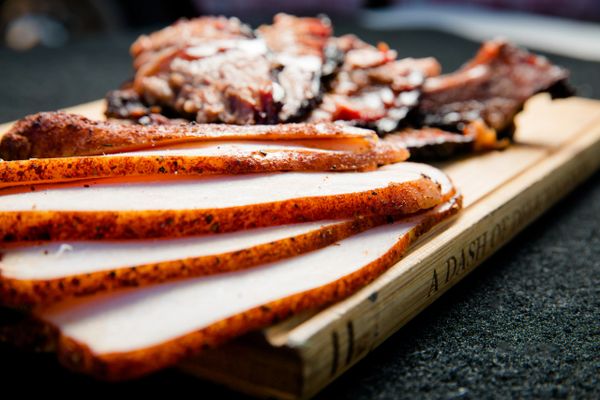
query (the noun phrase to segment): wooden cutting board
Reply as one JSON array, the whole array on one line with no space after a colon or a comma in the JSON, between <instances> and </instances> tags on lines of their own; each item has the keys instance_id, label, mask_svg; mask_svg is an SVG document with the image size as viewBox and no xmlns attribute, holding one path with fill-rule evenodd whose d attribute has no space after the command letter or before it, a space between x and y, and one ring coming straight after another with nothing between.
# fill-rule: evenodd
<instances>
[{"instance_id":1,"label":"wooden cutting board","mask_svg":"<svg viewBox=\"0 0 600 400\"><path fill-rule=\"evenodd\" d=\"M239 339L218 349L209 351L180 365L183 371L224 384L234 389L258 396L288 399L307 398L315 394L357 362L450 288L561 198L600 168L600 101L575 98L551 102L547 96L540 95L528 102L524 111L519 117L515 144L505 150L467 157L438 165L449 174L464 195L464 210L455 218L442 224L420 239L403 259L378 279L349 298L326 309L300 315L257 333ZM93 118L101 118L104 104L99 101L68 109ZM4 132L9 125L2 125L0 132Z\"/></svg>"}]
</instances>

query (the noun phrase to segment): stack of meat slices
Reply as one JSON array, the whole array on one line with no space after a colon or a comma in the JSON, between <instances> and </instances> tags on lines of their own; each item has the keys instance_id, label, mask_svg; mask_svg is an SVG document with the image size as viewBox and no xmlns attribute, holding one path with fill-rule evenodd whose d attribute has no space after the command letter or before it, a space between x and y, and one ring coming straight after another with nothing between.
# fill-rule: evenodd
<instances>
[{"instance_id":1,"label":"stack of meat slices","mask_svg":"<svg viewBox=\"0 0 600 400\"><path fill-rule=\"evenodd\" d=\"M408 151L401 145L380 141L372 131L331 123L308 124L248 125L191 124L187 123L150 126L120 124L115 122L93 121L81 116L57 112L45 112L24 118L0 139L0 158L14 162L0 164L1 187L47 182L56 182L87 178L159 175L163 174L188 175L231 174L293 170L316 171L372 170L381 165L402 161L408 159Z\"/></svg>"},{"instance_id":2,"label":"stack of meat slices","mask_svg":"<svg viewBox=\"0 0 600 400\"><path fill-rule=\"evenodd\" d=\"M113 380L132 378L171 365L208 347L307 309L318 308L349 296L396 263L415 239L438 223L458 212L462 199L447 176L432 166L403 162L409 154L403 147L379 139L373 131L331 123L239 126L193 124L149 126L92 120L63 113L40 113L17 122L0 140L2 186L0 190L0 304L23 311L22 319L0 328L0 338L25 344L41 344L56 351L61 362L74 370Z\"/></svg>"},{"instance_id":3,"label":"stack of meat slices","mask_svg":"<svg viewBox=\"0 0 600 400\"><path fill-rule=\"evenodd\" d=\"M456 72L442 75L439 63L433 58L397 58L397 53L384 44L373 46L352 35L335 37L330 22L325 19L296 17L279 13L272 23L253 30L235 18L207 17L179 21L173 25L136 40L131 47L135 75L132 82L107 96L107 117L130 120L142 124L171 124L186 120L200 123L263 124L294 122L339 122L349 125L373 129L387 140L408 146L412 159L443 159L458 153L500 148L508 144L513 134L515 116L531 96L545 91L554 97L567 97L573 92L567 83L569 72L547 60L503 40L485 42L474 58Z\"/></svg>"}]
</instances>

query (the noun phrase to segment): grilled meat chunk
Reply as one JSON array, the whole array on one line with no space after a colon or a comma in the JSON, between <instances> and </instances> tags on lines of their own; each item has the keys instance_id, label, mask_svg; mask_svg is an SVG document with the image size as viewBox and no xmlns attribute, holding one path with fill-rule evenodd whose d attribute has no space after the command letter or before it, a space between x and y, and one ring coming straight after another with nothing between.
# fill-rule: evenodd
<instances>
[{"instance_id":1,"label":"grilled meat chunk","mask_svg":"<svg viewBox=\"0 0 600 400\"><path fill-rule=\"evenodd\" d=\"M448 132L435 128L427 128L419 129L407 128L407 129L389 134L385 136L384 141L404 146L409 150L411 160L443 160L461 154L472 152L475 145L475 137Z\"/></svg>"},{"instance_id":2,"label":"grilled meat chunk","mask_svg":"<svg viewBox=\"0 0 600 400\"><path fill-rule=\"evenodd\" d=\"M111 118L128 119L137 120L152 113L153 110L143 102L138 93L134 90L130 88L121 89L110 91L106 96L107 107L105 113L107 117ZM154 108L155 113L159 113L163 110L156 105Z\"/></svg>"},{"instance_id":3,"label":"grilled meat chunk","mask_svg":"<svg viewBox=\"0 0 600 400\"><path fill-rule=\"evenodd\" d=\"M418 105L419 89L426 77L438 75L441 68L434 58L414 59L410 58L397 60L395 51L391 50L384 44L375 47L364 42L352 35L346 35L332 40L344 55L344 61L331 85L330 89L324 96L322 104L311 114L309 121L328 121L343 120L355 125L371 128L383 135L398 129L410 111Z\"/></svg>"},{"instance_id":4,"label":"grilled meat chunk","mask_svg":"<svg viewBox=\"0 0 600 400\"><path fill-rule=\"evenodd\" d=\"M282 14L276 16L273 24L260 28L255 32L235 18L207 17L190 20L182 20L171 26L147 36L141 37L130 47L136 71L132 90L119 91L109 94L107 115L111 117L138 119L140 114L149 115L148 106L158 106L161 114L181 116L201 123L258 124L269 124L297 120L313 108L320 100L322 90L321 79L326 62L326 46L331 33L331 26L327 20L316 18L300 18ZM145 111L139 104L147 106Z\"/></svg>"},{"instance_id":5,"label":"grilled meat chunk","mask_svg":"<svg viewBox=\"0 0 600 400\"><path fill-rule=\"evenodd\" d=\"M375 130L381 136L400 132L413 149L413 158L421 154L438 158L460 152L503 147L514 131L514 118L529 98L539 92L548 92L554 97L566 97L574 93L567 83L568 71L552 64L548 60L502 40L495 40L484 43L477 55L458 71L440 76L440 65L434 58L412 59L397 59L397 53L384 44L371 45L352 35L332 37L332 27L326 19L300 18L279 13L271 25L263 25L254 32L236 19L210 17L181 22L148 36L141 37L132 47L136 75L132 87L109 93L107 117L128 118L142 124L173 124L173 118L233 124L271 124L283 122L326 122L341 121L346 124Z\"/></svg>"},{"instance_id":6,"label":"grilled meat chunk","mask_svg":"<svg viewBox=\"0 0 600 400\"><path fill-rule=\"evenodd\" d=\"M567 86L568 71L552 64L544 57L532 54L503 40L495 40L484 43L475 58L456 72L428 79L425 83L414 123L418 126L434 126L453 131L462 132L466 124L480 120L497 132L511 134L514 117L522 108L525 101L535 94L541 92L548 92L555 97L566 97L572 94L572 90Z\"/></svg>"},{"instance_id":7,"label":"grilled meat chunk","mask_svg":"<svg viewBox=\"0 0 600 400\"><path fill-rule=\"evenodd\" d=\"M276 84L280 86L282 107L279 117L280 121L296 120L304 116L317 105L321 98L322 87L321 80L326 59L326 47L333 30L328 21L314 18L299 18L284 14L275 15L274 24L261 26L257 31L258 35L264 40L270 52L269 57L272 63Z\"/></svg>"}]
</instances>

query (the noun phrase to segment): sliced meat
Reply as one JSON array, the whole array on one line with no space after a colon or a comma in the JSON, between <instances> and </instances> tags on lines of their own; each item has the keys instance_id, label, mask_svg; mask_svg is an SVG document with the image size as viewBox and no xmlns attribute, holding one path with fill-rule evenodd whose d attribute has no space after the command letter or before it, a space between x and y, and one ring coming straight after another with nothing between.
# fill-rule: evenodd
<instances>
[{"instance_id":1,"label":"sliced meat","mask_svg":"<svg viewBox=\"0 0 600 400\"><path fill-rule=\"evenodd\" d=\"M15 160L31 158L62 157L89 155L98 155L146 148L177 143L200 141L238 140L306 140L353 139L366 148L373 146L376 136L370 131L332 123L312 124L253 125L243 126L212 124L171 124L142 126L91 120L82 116L60 112L45 112L29 116L15 123L11 129L0 138L0 158L7 160Z\"/></svg>"},{"instance_id":2,"label":"sliced meat","mask_svg":"<svg viewBox=\"0 0 600 400\"><path fill-rule=\"evenodd\" d=\"M467 124L463 129L463 133L450 132L437 128L426 127L418 129L408 128L386 135L383 140L388 143L407 148L410 153L410 159L414 161L425 160L432 161L449 159L460 154L503 149L509 145L510 140L506 138L499 139L495 130L491 129L481 119Z\"/></svg>"},{"instance_id":3,"label":"sliced meat","mask_svg":"<svg viewBox=\"0 0 600 400\"><path fill-rule=\"evenodd\" d=\"M399 144L376 141L373 147L367 146L356 140L333 140L261 141L245 141L203 142L138 151L97 156L46 158L0 162L0 188L14 186L67 181L81 179L112 177L132 177L164 175L193 176L205 175L259 173L282 171L328 171L371 170L383 165L406 160L409 155L408 151Z\"/></svg>"},{"instance_id":4,"label":"sliced meat","mask_svg":"<svg viewBox=\"0 0 600 400\"><path fill-rule=\"evenodd\" d=\"M444 160L456 155L473 152L475 145L475 138L471 136L462 135L435 128L425 128L419 129L407 128L407 129L389 134L385 136L384 141L399 144L409 149L411 160Z\"/></svg>"},{"instance_id":5,"label":"sliced meat","mask_svg":"<svg viewBox=\"0 0 600 400\"><path fill-rule=\"evenodd\" d=\"M458 132L462 132L466 124L479 120L500 134L505 133L512 134L514 116L522 109L524 102L535 94L547 91L557 97L565 97L572 94L566 83L568 71L552 64L544 57L532 54L503 40L495 40L484 43L475 58L455 73L427 79L424 86L415 121L415 126L434 126Z\"/></svg>"},{"instance_id":6,"label":"sliced meat","mask_svg":"<svg viewBox=\"0 0 600 400\"><path fill-rule=\"evenodd\" d=\"M130 49L130 53L134 59L134 68L138 69L165 50L180 49L190 46L198 45L203 46L207 40L217 40L244 39L255 37L251 28L244 24L238 18L211 17L202 17L190 20L182 19L172 25L155 32L149 35L142 35L133 43Z\"/></svg>"},{"instance_id":7,"label":"sliced meat","mask_svg":"<svg viewBox=\"0 0 600 400\"><path fill-rule=\"evenodd\" d=\"M0 304L21 308L37 304L45 306L68 297L86 295L133 286L137 287L171 280L240 270L286 258L324 247L347 237L390 221L390 215L379 215L349 220L316 222L256 229L210 236L180 239L120 241L104 241L57 243L47 243L39 245L0 245ZM432 177L438 181L443 201L449 201L457 192L449 178L432 167L410 163L414 170Z\"/></svg>"},{"instance_id":8,"label":"sliced meat","mask_svg":"<svg viewBox=\"0 0 600 400\"><path fill-rule=\"evenodd\" d=\"M262 27L257 31L259 37L236 19L226 19L222 17L207 17L191 20L184 20L148 36L143 36L134 43L132 50L136 72L133 87L144 105L160 108L165 115L173 114L204 123L256 124L284 122L298 119L316 105L320 99L321 89L321 79L325 63L326 46L331 33L331 27L327 20L315 18L300 18L282 14L276 16L272 25ZM135 104L129 93L120 91L110 94L107 116L136 119L138 107L133 107L130 111L119 104Z\"/></svg>"},{"instance_id":9,"label":"sliced meat","mask_svg":"<svg viewBox=\"0 0 600 400\"><path fill-rule=\"evenodd\" d=\"M2 255L0 262L0 304L21 309L35 305L47 306L66 298L116 290L122 288L144 286L184 278L236 271L294 256L326 246L365 230L390 221L386 215L352 220L314 222L276 227L263 228L203 237L138 241L98 241L59 243L49 243L33 246L16 246L0 248Z\"/></svg>"},{"instance_id":10,"label":"sliced meat","mask_svg":"<svg viewBox=\"0 0 600 400\"><path fill-rule=\"evenodd\" d=\"M474 137L470 139L461 139L429 132L419 134L422 144L425 135L429 138L427 146L430 150L444 138L448 139L446 148L437 151L440 156L465 147L457 144L472 141L478 150L505 146L504 138L510 138L514 130L514 117L522 108L525 101L536 93L547 91L554 97L566 97L573 93L567 83L568 71L553 65L543 57L535 55L502 40L485 42L475 58L455 73L439 76L440 66L434 58L397 60L397 53L383 44L372 46L351 35L332 37L329 23L320 19L295 17L281 14L276 17L273 24L258 29L256 38L234 24L224 30L237 37L237 42L256 41L263 43L260 52L272 62L271 78L265 76L266 66L251 68L257 76L239 74L239 86L233 91L243 97L232 102L239 113L224 111L232 123L254 123L264 116L263 122L290 121L328 122L340 121L350 125L373 129L382 136L406 128L439 128L445 131ZM137 100L129 91L109 97L109 116L131 115L140 123L169 123L168 117L182 116L193 117L178 108L171 115L169 107L160 107L160 101ZM168 53L158 44L148 49L158 55L157 71L178 59L176 64L196 61L176 52ZM201 104L206 115L221 115L223 101L212 101L219 96L215 93L205 98L198 97L188 104ZM169 92L161 79L148 83L154 90L138 91L144 96L153 91L158 94ZM189 72L189 80L211 75L202 71ZM271 92L255 95L263 88L268 88L271 79ZM208 43L214 43L216 34L210 33ZM206 119L223 122L223 118L218 116ZM267 111L254 113L266 104ZM253 57L245 57L243 62L249 62ZM156 42L172 43L165 39ZM144 104L159 106L153 109ZM322 95L324 83L327 91ZM256 102L253 97L265 100Z\"/></svg>"},{"instance_id":11,"label":"sliced meat","mask_svg":"<svg viewBox=\"0 0 600 400\"><path fill-rule=\"evenodd\" d=\"M284 121L297 120L305 115L316 106L321 99L323 70L326 59L326 46L332 33L332 29L328 20L317 18L300 18L284 14L275 15L274 24L261 26L257 31L259 36L264 40L270 52L269 57L273 65L276 83L280 86L283 96L281 101L283 105L278 119Z\"/></svg>"},{"instance_id":12,"label":"sliced meat","mask_svg":"<svg viewBox=\"0 0 600 400\"><path fill-rule=\"evenodd\" d=\"M322 104L311 114L309 121L329 121L342 120L354 125L372 128L382 135L397 130L412 109L416 107L419 97L419 89L426 77L438 75L441 68L434 58L396 60L396 52L381 44L377 47L371 46L351 34L332 40L344 55L344 61L331 85L330 89L324 96Z\"/></svg>"},{"instance_id":13,"label":"sliced meat","mask_svg":"<svg viewBox=\"0 0 600 400\"><path fill-rule=\"evenodd\" d=\"M386 214L407 214L433 207L442 201L440 180L411 163L397 163L373 171L354 173L295 172L247 175L243 176L187 177L167 176L163 178L144 177L137 180L127 179L127 185L118 179L104 179L83 181L67 184L35 185L30 188L0 189L0 237L3 241L117 239L175 237L224 232L260 227L327 219Z\"/></svg>"},{"instance_id":14,"label":"sliced meat","mask_svg":"<svg viewBox=\"0 0 600 400\"><path fill-rule=\"evenodd\" d=\"M423 214L369 230L319 250L257 268L209 277L191 279L142 288L125 290L107 295L96 295L63 302L50 307L40 307L33 312L40 323L35 330L26 331L31 335L49 335L60 360L71 369L110 380L121 380L136 377L176 363L184 358L252 330L266 326L276 320L287 317L307 309L316 309L340 300L359 290L394 265L419 236L455 213L460 207L460 199L455 199Z\"/></svg>"}]
</instances>

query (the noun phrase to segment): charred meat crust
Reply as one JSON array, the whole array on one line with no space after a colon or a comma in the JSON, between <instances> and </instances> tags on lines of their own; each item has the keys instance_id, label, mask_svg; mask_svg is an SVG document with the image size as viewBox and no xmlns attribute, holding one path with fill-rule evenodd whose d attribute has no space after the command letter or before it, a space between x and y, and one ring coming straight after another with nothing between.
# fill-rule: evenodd
<instances>
[{"instance_id":1,"label":"charred meat crust","mask_svg":"<svg viewBox=\"0 0 600 400\"><path fill-rule=\"evenodd\" d=\"M444 131L436 128L424 128L422 129L407 129L389 134L385 136L384 141L402 145L408 149L410 153L410 157L412 161L427 160L427 161L444 160L458 155L473 152L475 145L475 137L464 135Z\"/></svg>"},{"instance_id":2,"label":"charred meat crust","mask_svg":"<svg viewBox=\"0 0 600 400\"><path fill-rule=\"evenodd\" d=\"M105 98L107 106L104 114L109 118L130 119L137 120L154 112L159 114L163 111L161 107L155 106L153 109L145 104L144 103L137 92L131 88L125 89L125 88L108 92Z\"/></svg>"}]
</instances>

